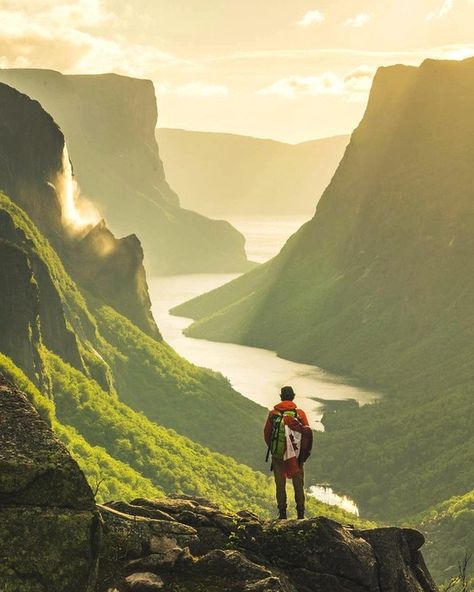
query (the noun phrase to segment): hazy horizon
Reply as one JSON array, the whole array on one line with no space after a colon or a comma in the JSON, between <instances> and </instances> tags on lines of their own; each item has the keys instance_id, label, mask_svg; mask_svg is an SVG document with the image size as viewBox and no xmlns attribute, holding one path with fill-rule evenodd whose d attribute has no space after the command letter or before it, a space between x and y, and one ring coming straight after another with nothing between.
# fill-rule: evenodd
<instances>
[{"instance_id":1,"label":"hazy horizon","mask_svg":"<svg viewBox=\"0 0 474 592\"><path fill-rule=\"evenodd\" d=\"M113 72L153 80L157 92L160 127L239 134L293 143L350 133L362 117L376 67L400 63L417 66L426 58L458 59L474 55L471 27L474 15L474 2L470 0L421 0L414 5L409 1L341 0L296 0L275 4L271 1L226 3L215 0L190 0L184 4L168 0L141 0L133 5L126 0L82 0L57 3L52 0L25 2L6 0L0 9L0 68L49 68L72 74Z\"/></svg>"}]
</instances>

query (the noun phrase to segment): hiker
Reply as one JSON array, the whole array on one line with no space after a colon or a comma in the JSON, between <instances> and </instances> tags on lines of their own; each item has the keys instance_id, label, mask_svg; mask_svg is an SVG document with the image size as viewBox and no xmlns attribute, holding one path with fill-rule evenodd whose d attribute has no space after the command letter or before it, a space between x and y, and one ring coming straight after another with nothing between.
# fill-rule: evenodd
<instances>
[{"instance_id":1,"label":"hiker","mask_svg":"<svg viewBox=\"0 0 474 592\"><path fill-rule=\"evenodd\" d=\"M279 515L278 519L287 519L287 512L286 478L291 478L293 483L297 514L297 519L303 519L305 510L304 475L304 463L309 456L312 444L312 434L306 414L294 403L295 394L292 386L283 386L280 394L281 402L270 411L264 429L264 438L268 447L267 460L271 453L272 459L270 470L273 470L276 488L276 496Z\"/></svg>"}]
</instances>

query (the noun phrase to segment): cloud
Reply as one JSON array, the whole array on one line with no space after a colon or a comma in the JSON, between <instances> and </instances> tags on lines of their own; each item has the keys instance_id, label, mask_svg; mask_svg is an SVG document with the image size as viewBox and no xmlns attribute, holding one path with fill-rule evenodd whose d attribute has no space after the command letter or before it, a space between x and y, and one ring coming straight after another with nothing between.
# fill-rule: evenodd
<instances>
[{"instance_id":1,"label":"cloud","mask_svg":"<svg viewBox=\"0 0 474 592\"><path fill-rule=\"evenodd\" d=\"M432 11L427 14L425 20L428 21L436 20L445 18L453 10L454 6L454 0L444 0L443 4L437 9Z\"/></svg>"},{"instance_id":2,"label":"cloud","mask_svg":"<svg viewBox=\"0 0 474 592\"><path fill-rule=\"evenodd\" d=\"M19 3L12 0L3 0L0 12L0 54L2 67L37 67L58 69L65 72L92 73L111 71L134 76L149 76L151 72L159 68L186 62L152 45L127 43L115 31L120 26L120 22L115 15L105 10L100 0L77 0L59 4L52 0L38 0L27 7L17 8ZM96 27L107 25L107 37L97 34Z\"/></svg>"},{"instance_id":3,"label":"cloud","mask_svg":"<svg viewBox=\"0 0 474 592\"><path fill-rule=\"evenodd\" d=\"M344 78L344 87L349 101L356 102L365 101L367 95L370 91L375 73L377 69L364 65L349 72Z\"/></svg>"},{"instance_id":4,"label":"cloud","mask_svg":"<svg viewBox=\"0 0 474 592\"><path fill-rule=\"evenodd\" d=\"M304 16L296 23L302 27L308 27L315 24L319 24L323 22L325 18L324 14L317 10L311 10L306 12Z\"/></svg>"},{"instance_id":5,"label":"cloud","mask_svg":"<svg viewBox=\"0 0 474 592\"><path fill-rule=\"evenodd\" d=\"M174 86L167 82L160 81L162 82L155 83L155 90L158 96L169 95L175 95L181 97L224 97L229 95L229 89L226 85L210 84L203 81L193 81L182 85Z\"/></svg>"},{"instance_id":6,"label":"cloud","mask_svg":"<svg viewBox=\"0 0 474 592\"><path fill-rule=\"evenodd\" d=\"M362 97L360 100L365 100L365 96L369 92L375 71L374 69L367 66L360 66L342 77L332 72L326 72L318 76L305 76L293 75L279 80L269 86L259 90L256 94L263 95L273 95L288 99L294 99L305 96L312 95L341 95L352 101Z\"/></svg>"},{"instance_id":7,"label":"cloud","mask_svg":"<svg viewBox=\"0 0 474 592\"><path fill-rule=\"evenodd\" d=\"M179 86L175 90L175 94L182 97L199 97L222 96L226 96L230 93L228 87L224 85L213 84L209 84L202 81L195 81Z\"/></svg>"},{"instance_id":8,"label":"cloud","mask_svg":"<svg viewBox=\"0 0 474 592\"><path fill-rule=\"evenodd\" d=\"M373 15L368 13L361 13L349 18L344 22L344 26L356 28L360 28L366 24L371 20Z\"/></svg>"},{"instance_id":9,"label":"cloud","mask_svg":"<svg viewBox=\"0 0 474 592\"><path fill-rule=\"evenodd\" d=\"M257 91L257 94L264 95L274 95L291 99L307 95L330 94L337 94L343 91L343 85L338 76L331 72L327 72L319 76L303 76L293 75L279 80L269 86Z\"/></svg>"}]
</instances>

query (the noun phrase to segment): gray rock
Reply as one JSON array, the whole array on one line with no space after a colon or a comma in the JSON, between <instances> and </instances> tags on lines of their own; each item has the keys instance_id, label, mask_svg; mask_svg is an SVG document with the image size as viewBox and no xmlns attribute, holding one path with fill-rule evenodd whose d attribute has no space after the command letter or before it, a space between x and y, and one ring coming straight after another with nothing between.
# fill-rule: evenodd
<instances>
[{"instance_id":1,"label":"gray rock","mask_svg":"<svg viewBox=\"0 0 474 592\"><path fill-rule=\"evenodd\" d=\"M92 494L80 469L61 443L56 439L48 425L42 420L24 395L12 388L0 376L0 591L5 592L92 592L96 576L101 527L100 517L95 507Z\"/></svg>"},{"instance_id":2,"label":"gray rock","mask_svg":"<svg viewBox=\"0 0 474 592\"><path fill-rule=\"evenodd\" d=\"M303 521L265 522L247 511L234 516L189 498L176 497L168 500L134 500L133 506L169 513L174 520L156 520L139 516L128 516L110 508L103 508L105 540L98 592L105 590L101 582L109 582L122 592L133 588L123 588L120 583L133 577L140 581L144 573L161 577L168 592L438 592L419 551L424 539L421 534L411 529L389 528L359 531L322 517ZM179 521L196 523L196 529ZM152 590L157 588L144 587L136 589Z\"/></svg>"},{"instance_id":3,"label":"gray rock","mask_svg":"<svg viewBox=\"0 0 474 592\"><path fill-rule=\"evenodd\" d=\"M164 583L161 577L149 572L145 572L141 573L136 573L126 578L127 586L128 584L130 592L152 592L162 590L164 587Z\"/></svg>"}]
</instances>

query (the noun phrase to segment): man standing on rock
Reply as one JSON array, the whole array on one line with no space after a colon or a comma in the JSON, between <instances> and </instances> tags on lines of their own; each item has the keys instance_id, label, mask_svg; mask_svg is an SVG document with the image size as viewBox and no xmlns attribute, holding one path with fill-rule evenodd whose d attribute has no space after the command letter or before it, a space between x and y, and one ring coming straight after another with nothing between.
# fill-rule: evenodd
<instances>
[{"instance_id":1,"label":"man standing on rock","mask_svg":"<svg viewBox=\"0 0 474 592\"><path fill-rule=\"evenodd\" d=\"M279 519L287 519L287 512L286 478L292 478L298 519L303 519L305 510L304 473L304 463L309 456L312 444L312 434L307 417L304 411L298 408L294 402L295 394L292 386L283 386L280 395L281 401L270 412L264 428L264 438L268 447L267 460L271 453L272 459L271 470L273 470L276 488L276 496L279 515Z\"/></svg>"}]
</instances>

